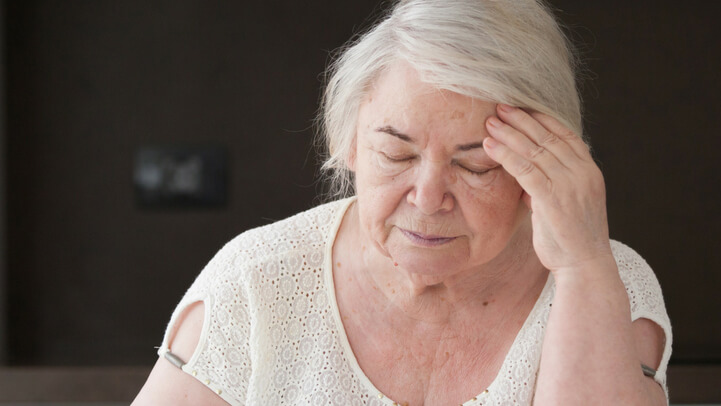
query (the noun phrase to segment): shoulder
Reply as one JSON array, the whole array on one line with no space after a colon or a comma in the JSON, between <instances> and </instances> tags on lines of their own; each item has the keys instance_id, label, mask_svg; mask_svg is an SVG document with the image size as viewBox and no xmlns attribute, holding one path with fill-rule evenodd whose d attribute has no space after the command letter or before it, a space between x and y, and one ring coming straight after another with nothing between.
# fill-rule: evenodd
<instances>
[{"instance_id":1,"label":"shoulder","mask_svg":"<svg viewBox=\"0 0 721 406\"><path fill-rule=\"evenodd\" d=\"M345 199L324 204L267 225L249 230L241 234L232 240L229 245L240 252L247 251L257 251L265 253L278 253L309 245L318 245L324 242L324 238L333 228L335 221L342 213L351 200Z\"/></svg>"},{"instance_id":2,"label":"shoulder","mask_svg":"<svg viewBox=\"0 0 721 406\"><path fill-rule=\"evenodd\" d=\"M184 355L185 364L182 369L232 404L244 404L251 373L259 365L266 365L264 358L275 352L272 337L278 337L279 326L294 314L307 312L311 302L316 307L328 302L325 293L319 289L324 248L333 236L338 220L352 200L347 199L322 205L268 225L249 230L239 235L226 244L206 266L186 293L171 317L159 352L162 356L170 350L174 338L182 336L186 322L194 317L198 319L184 330L193 338ZM193 304L201 301L204 306L195 306L196 312L191 312ZM300 332L300 322L296 320L295 325Z\"/></svg>"},{"instance_id":3,"label":"shoulder","mask_svg":"<svg viewBox=\"0 0 721 406\"><path fill-rule=\"evenodd\" d=\"M216 280L224 274L235 280L242 277L243 270L272 258L283 256L295 251L321 251L329 241L348 205L352 202L352 198L348 198L323 204L270 224L248 230L238 235L222 247L206 266L201 273L204 278Z\"/></svg>"},{"instance_id":4,"label":"shoulder","mask_svg":"<svg viewBox=\"0 0 721 406\"><path fill-rule=\"evenodd\" d=\"M650 287L658 285L658 281L652 269L645 259L640 254L630 247L618 241L611 240L611 247L621 278L626 286Z\"/></svg>"},{"instance_id":5,"label":"shoulder","mask_svg":"<svg viewBox=\"0 0 721 406\"><path fill-rule=\"evenodd\" d=\"M649 305L654 306L663 305L660 285L654 272L645 259L633 249L619 241L611 240L611 247L619 272L621 278L631 298L643 300ZM632 301L632 312L635 304L641 305ZM661 303L657 303L660 299Z\"/></svg>"},{"instance_id":6,"label":"shoulder","mask_svg":"<svg viewBox=\"0 0 721 406\"><path fill-rule=\"evenodd\" d=\"M281 263L293 267L305 257L314 263L321 263L326 244L330 242L345 209L353 199L345 199L321 205L271 224L249 230L235 237L221 248L201 271L185 294L173 315L173 319L179 316L179 310L194 302L203 300L214 310L216 304L230 302L247 303L248 295L253 291L261 288L263 276L278 274Z\"/></svg>"},{"instance_id":7,"label":"shoulder","mask_svg":"<svg viewBox=\"0 0 721 406\"><path fill-rule=\"evenodd\" d=\"M638 253L630 247L621 242L615 240L611 240L610 243L613 254L618 266L619 266L620 271L632 272L630 271L645 272L652 272L650 267L640 254Z\"/></svg>"},{"instance_id":8,"label":"shoulder","mask_svg":"<svg viewBox=\"0 0 721 406\"><path fill-rule=\"evenodd\" d=\"M612 251L618 267L620 276L626 288L631 304L631 310L634 316L638 313L652 311L655 313L666 314L661 287L655 274L652 269L643 257L630 247L620 242L612 240L611 245Z\"/></svg>"},{"instance_id":9,"label":"shoulder","mask_svg":"<svg viewBox=\"0 0 721 406\"><path fill-rule=\"evenodd\" d=\"M655 350L650 352L654 355L648 358L658 363L657 373L654 380L660 384L666 393L666 370L672 349L672 332L671 323L667 313L660 284L655 274L643 257L630 247L620 242L611 240L611 246L619 271L620 276L625 286L629 300L632 320L639 323L634 323L634 327L637 341L647 343L643 347L652 347L654 341L653 337L659 339L654 348L661 350L660 362Z\"/></svg>"}]
</instances>

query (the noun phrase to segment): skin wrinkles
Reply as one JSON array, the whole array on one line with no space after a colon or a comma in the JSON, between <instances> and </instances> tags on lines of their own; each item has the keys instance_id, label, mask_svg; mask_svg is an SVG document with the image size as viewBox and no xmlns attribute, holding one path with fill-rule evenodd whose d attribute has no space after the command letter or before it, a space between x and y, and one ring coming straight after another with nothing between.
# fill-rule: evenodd
<instances>
[{"instance_id":1,"label":"skin wrinkles","mask_svg":"<svg viewBox=\"0 0 721 406\"><path fill-rule=\"evenodd\" d=\"M363 362L363 348L351 339L351 344L358 353L364 372L369 364L376 367L380 374L371 374L375 383L400 379L399 386L412 388L415 393L442 394L449 381L457 381L459 376L470 377L478 376L478 371L488 370L494 372L483 376L494 376L500 361L494 355L506 353L512 341L505 333L509 330L516 334L526 317L507 317L505 312L525 315L529 310L524 294L505 301L496 308L494 304L479 313L486 313L485 323L478 323L478 309L486 302L502 301L510 297L499 292L514 286L521 290L521 285L508 280L504 275L507 270L520 269L519 276L525 280L533 280L535 275L527 265L534 259L526 255L519 255L510 263L504 264L495 275L487 274L482 282L471 278L455 281L460 284L474 283L472 297L454 297L456 291L441 284L432 286L421 295L397 290L398 294L385 296L386 300L367 300L374 294L383 294L408 282L402 279L388 283L378 274L351 271L358 283L350 290L339 290L338 298L344 300L356 295L365 299L362 311L349 311L350 317L343 320L349 332L357 326L365 331L363 342L372 349L372 354L384 354L368 364ZM442 402L428 398L420 403L414 398L396 397L397 402L409 401L413 404L448 404L448 397ZM468 393L468 399L482 390L485 381L481 378ZM526 252L525 242L519 241L510 249ZM459 355L457 348L473 348L479 351ZM412 370L399 371L399 365L414 366ZM417 378L419 371L429 371L422 380ZM540 278L535 283L537 290L543 285L544 279ZM378 324L379 320L384 320L392 325ZM389 288L375 290L371 286ZM348 216L356 209L352 205ZM398 313L399 308L403 311L401 318ZM492 330L484 326L493 325ZM496 298L496 291L502 296ZM376 328L381 330L371 334Z\"/></svg>"},{"instance_id":2,"label":"skin wrinkles","mask_svg":"<svg viewBox=\"0 0 721 406\"><path fill-rule=\"evenodd\" d=\"M528 249L531 242L524 240L511 242L507 250L517 253L507 261L497 258L488 266L496 271L484 274L482 278L465 274L448 277L441 283L420 283L411 280L420 276L404 272L401 278L390 278L386 275L368 272L348 273L359 288L360 296L371 299L371 303L377 307L370 311L357 312L374 318L393 317L402 308L408 320L419 322L414 328L413 333L435 341L442 341L453 338L450 334L457 334L458 329L463 330L473 324L478 310L496 302L497 292L501 292L516 285L516 281L509 280L507 272L515 272L520 279L531 280L537 277L536 284L539 290L545 282L545 273L539 276L529 265L535 264L535 258ZM520 308L528 299L521 295L504 306L506 310ZM363 262L366 266L377 266L374 257L367 255L369 250L363 250L361 254ZM473 292L471 296L467 296L462 292L452 288L457 285L468 287ZM371 292L382 294L385 300L376 298ZM374 324L369 320L361 324L368 326ZM343 292L338 298L342 298L349 292ZM358 209L353 205L351 212Z\"/></svg>"},{"instance_id":3,"label":"skin wrinkles","mask_svg":"<svg viewBox=\"0 0 721 406\"><path fill-rule=\"evenodd\" d=\"M435 214L428 216L416 212L406 211L392 217L382 225L377 224L376 232L385 238L377 242L383 252L388 239L393 232L393 227L399 227L411 231L423 234L463 238L467 238L468 230L463 230L464 218L468 212L475 212L479 205L488 205L487 202L499 193L496 183L507 179L508 175L499 170L483 175L486 183L484 196L479 196L478 190L470 185L466 178L457 174L454 170L450 170L446 182L450 186L456 186L445 199L454 200L451 204L458 208L447 213ZM401 182L408 178L412 179L420 167L409 166L400 171L389 174L396 182ZM488 219L482 218L479 223L480 228L492 229L494 225ZM493 207L488 210L488 217L496 217L500 215L499 210ZM512 198L519 201L522 191L518 190ZM379 178L383 178L383 173L379 173ZM456 182L460 178L464 182ZM384 179L380 179L379 183L383 183ZM461 200L460 205L456 200ZM436 176L432 174L428 176Z\"/></svg>"},{"instance_id":4,"label":"skin wrinkles","mask_svg":"<svg viewBox=\"0 0 721 406\"><path fill-rule=\"evenodd\" d=\"M408 142L414 142L412 138L389 125L375 128L375 132L384 133L391 135L398 138L403 141ZM479 142L474 142L466 144L457 145L455 149L461 151L468 151L476 149L480 151L485 152L483 149L483 141ZM483 155L487 157L486 153Z\"/></svg>"},{"instance_id":5,"label":"skin wrinkles","mask_svg":"<svg viewBox=\"0 0 721 406\"><path fill-rule=\"evenodd\" d=\"M464 160L455 158L450 161L455 165L446 175L448 184L453 185L461 178L466 187L471 189L481 187L492 187L498 176L503 171L497 171L501 167L484 154L479 158L467 153ZM374 152L373 161L377 171L376 173L382 184L388 177L394 182L398 176L411 169L420 169L416 162L418 158L406 151L401 151L395 146L387 146L388 142L359 140L359 145ZM428 159L428 162L442 167L446 165L446 160L438 160ZM483 145L475 143L456 147L457 149L468 148L475 148L474 145ZM398 159L406 158L405 160L394 162L388 160L388 157ZM480 174L471 174L468 170L486 173ZM495 192L492 188L488 192Z\"/></svg>"},{"instance_id":6,"label":"skin wrinkles","mask_svg":"<svg viewBox=\"0 0 721 406\"><path fill-rule=\"evenodd\" d=\"M533 264L535 260L528 249L530 244L526 241L513 241L507 249L518 254L508 260L497 258L489 264L488 268L494 271L484 273L480 278L476 275L463 274L447 277L441 281L405 272L404 276L407 280L396 280L394 286L406 287L409 292L403 296L404 289L399 289L401 295L386 295L392 305L389 309L403 308L410 318L419 321L437 323L447 323L453 325L462 325L474 319L465 306L455 306L456 303L472 303L479 304L484 307L495 301L496 292L502 291L514 284L507 279L507 272L517 272L522 275L518 270L526 268L529 263ZM459 285L467 287L473 293L470 297L452 288ZM371 283L378 285L382 284L383 279L378 279L372 274L367 274ZM434 314L440 314L444 316L436 319L427 317ZM478 306L474 306L474 313Z\"/></svg>"},{"instance_id":7,"label":"skin wrinkles","mask_svg":"<svg viewBox=\"0 0 721 406\"><path fill-rule=\"evenodd\" d=\"M375 133L387 134L391 137L395 137L404 142L399 142L394 139L382 138L371 132L369 137L359 140L359 145L376 152L375 163L379 170L378 176L395 176L416 165L419 157L415 145L406 145L406 143L415 144L414 140L391 126L387 125L374 129ZM485 186L492 183L493 179L486 173L470 173L470 171L481 172L490 172L501 167L488 157L482 147L482 142L472 142L456 145L455 149L460 154L453 154L450 160L455 170L449 172L449 183L454 184L460 176L470 188ZM436 157L432 155L425 159L430 163L434 163L442 167L446 164L447 157Z\"/></svg>"}]
</instances>

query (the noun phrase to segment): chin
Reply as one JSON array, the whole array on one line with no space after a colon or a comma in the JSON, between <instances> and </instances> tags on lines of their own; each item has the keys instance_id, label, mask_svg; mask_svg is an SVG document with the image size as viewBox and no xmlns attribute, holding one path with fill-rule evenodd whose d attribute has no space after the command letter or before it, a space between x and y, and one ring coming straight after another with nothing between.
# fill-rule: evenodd
<instances>
[{"instance_id":1,"label":"chin","mask_svg":"<svg viewBox=\"0 0 721 406\"><path fill-rule=\"evenodd\" d=\"M467 242L463 238L459 238L442 246L426 247L418 246L403 240L403 236L399 242L397 238L391 238L385 248L391 259L401 267L410 272L415 274L426 275L450 275L470 266L469 259L469 253Z\"/></svg>"},{"instance_id":2,"label":"chin","mask_svg":"<svg viewBox=\"0 0 721 406\"><path fill-rule=\"evenodd\" d=\"M492 261L504 251L510 241L503 238L491 238L481 242L470 240L469 236L460 236L447 243L438 245L429 244L407 237L403 232L393 229L382 245L382 249L390 259L407 271L418 275L437 276L448 276L482 266Z\"/></svg>"},{"instance_id":3,"label":"chin","mask_svg":"<svg viewBox=\"0 0 721 406\"><path fill-rule=\"evenodd\" d=\"M467 265L467 261L455 261L446 257L440 257L436 256L435 258L424 255L413 255L407 256L403 255L399 255L396 260L400 267L413 274L428 276L451 276L463 270Z\"/></svg>"}]
</instances>

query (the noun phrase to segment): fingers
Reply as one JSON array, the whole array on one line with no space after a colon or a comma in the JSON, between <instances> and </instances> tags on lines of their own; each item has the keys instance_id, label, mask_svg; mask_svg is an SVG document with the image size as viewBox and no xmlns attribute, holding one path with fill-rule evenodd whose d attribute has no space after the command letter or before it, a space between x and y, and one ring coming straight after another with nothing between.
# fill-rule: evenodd
<instances>
[{"instance_id":1,"label":"fingers","mask_svg":"<svg viewBox=\"0 0 721 406\"><path fill-rule=\"evenodd\" d=\"M560 171L567 169L559 159L546 148L535 143L531 137L525 135L524 133L494 117L490 117L487 121L489 129L489 134L495 139L499 141L521 157L530 163L534 163L542 173L551 178ZM504 151L506 154L510 152Z\"/></svg>"},{"instance_id":2,"label":"fingers","mask_svg":"<svg viewBox=\"0 0 721 406\"><path fill-rule=\"evenodd\" d=\"M524 134L527 134L531 140L540 146L552 144L560 140L551 130L542 125L543 124L523 110L518 108L502 104L498 104L497 109L500 118L514 127Z\"/></svg>"},{"instance_id":3,"label":"fingers","mask_svg":"<svg viewBox=\"0 0 721 406\"><path fill-rule=\"evenodd\" d=\"M581 137L563 125L556 119L550 116L537 112L531 112L530 116L543 126L546 129L552 133L555 134L569 145L579 158L584 159L591 159L589 148Z\"/></svg>"},{"instance_id":4,"label":"fingers","mask_svg":"<svg viewBox=\"0 0 721 406\"><path fill-rule=\"evenodd\" d=\"M557 157L559 161L567 167L571 167L578 159L583 160L587 157L582 152L588 148L579 137L555 119L542 113L535 112L529 113L521 109L510 106L499 104L497 110L500 119L523 134L541 148L547 150Z\"/></svg>"},{"instance_id":5,"label":"fingers","mask_svg":"<svg viewBox=\"0 0 721 406\"><path fill-rule=\"evenodd\" d=\"M493 137L486 137L482 143L489 156L503 166L506 171L517 180L526 193L531 196L545 196L551 187L551 183L549 177L543 172L534 163L517 153L506 145L500 142Z\"/></svg>"},{"instance_id":6,"label":"fingers","mask_svg":"<svg viewBox=\"0 0 721 406\"><path fill-rule=\"evenodd\" d=\"M552 192L555 182L559 186L568 183L581 172L585 172L589 162L593 163L587 148L581 139L559 122L551 117L540 113L528 113L519 108L498 104L498 117L489 117L486 124L489 135L484 141L484 147L490 157L500 163L508 173L516 178L519 183L529 195L539 197Z\"/></svg>"}]
</instances>

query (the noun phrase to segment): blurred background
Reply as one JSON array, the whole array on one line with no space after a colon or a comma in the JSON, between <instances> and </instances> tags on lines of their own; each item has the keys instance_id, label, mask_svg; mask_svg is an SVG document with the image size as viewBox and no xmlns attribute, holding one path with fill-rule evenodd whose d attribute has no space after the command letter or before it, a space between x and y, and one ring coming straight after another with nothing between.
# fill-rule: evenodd
<instances>
[{"instance_id":1,"label":"blurred background","mask_svg":"<svg viewBox=\"0 0 721 406\"><path fill-rule=\"evenodd\" d=\"M283 218L319 203L318 158L313 146L313 120L317 109L323 72L331 52L372 21L385 3L376 0L231 2L200 0L26 0L1 3L0 175L0 402L128 402L138 391L156 358L155 352L173 308L204 265L224 243L242 231ZM606 177L611 236L636 249L657 272L674 329L674 351L669 372L672 403L721 403L721 265L720 244L721 78L721 1L591 1L551 0L588 66L582 83L586 114L585 127ZM204 176L199 168L212 168L213 177Z\"/></svg>"}]
</instances>

